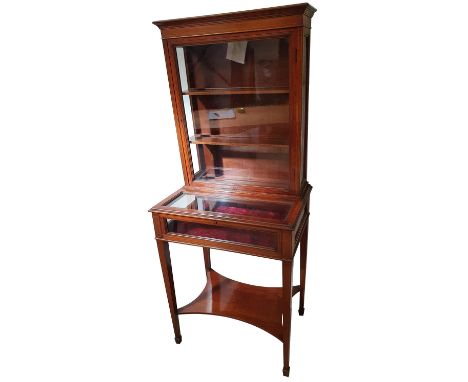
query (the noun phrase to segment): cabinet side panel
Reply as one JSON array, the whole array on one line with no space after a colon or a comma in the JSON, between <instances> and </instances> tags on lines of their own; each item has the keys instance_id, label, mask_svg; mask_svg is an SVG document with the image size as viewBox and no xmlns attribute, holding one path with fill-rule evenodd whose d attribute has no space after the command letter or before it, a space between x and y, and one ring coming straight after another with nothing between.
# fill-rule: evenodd
<instances>
[{"instance_id":1,"label":"cabinet side panel","mask_svg":"<svg viewBox=\"0 0 468 382\"><path fill-rule=\"evenodd\" d=\"M302 168L302 116L303 98L302 100L303 75L302 71L303 67L303 42L303 28L296 28L291 37L291 49L290 53L291 57L290 74L290 103L291 107L290 118L290 192L297 195L301 192Z\"/></svg>"},{"instance_id":2,"label":"cabinet side panel","mask_svg":"<svg viewBox=\"0 0 468 382\"><path fill-rule=\"evenodd\" d=\"M174 56L174 51L170 43L163 41L164 51L168 76L172 104L177 134L180 155L185 184L187 185L191 184L194 176L191 156L188 145L188 138L184 114L184 108L178 95L181 94L176 59Z\"/></svg>"},{"instance_id":3,"label":"cabinet side panel","mask_svg":"<svg viewBox=\"0 0 468 382\"><path fill-rule=\"evenodd\" d=\"M303 68L302 101L303 105L302 110L302 142L301 146L302 150L301 157L302 155L302 171L301 178L303 183L307 181L307 168L308 146L308 119L309 97L309 77L310 55L310 28L304 28L303 43Z\"/></svg>"}]
</instances>

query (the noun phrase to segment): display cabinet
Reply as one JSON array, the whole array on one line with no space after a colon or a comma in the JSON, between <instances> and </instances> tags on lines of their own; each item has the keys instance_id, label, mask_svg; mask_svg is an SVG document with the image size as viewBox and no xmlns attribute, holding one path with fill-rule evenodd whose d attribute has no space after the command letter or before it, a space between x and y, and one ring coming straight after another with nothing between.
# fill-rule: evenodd
<instances>
[{"instance_id":1,"label":"display cabinet","mask_svg":"<svg viewBox=\"0 0 468 382\"><path fill-rule=\"evenodd\" d=\"M252 324L275 336L283 343L283 375L289 375L289 360L292 296L299 292L299 314L304 315L304 307L310 186L307 180L307 142L310 22L315 9L306 3L266 9L154 22L161 31L184 180L184 186L150 209L153 218L155 233L176 343L182 340L178 315L195 313L225 316ZM211 268L210 248L273 259L282 262L282 285L274 288L250 285L228 279ZM182 307L177 306L169 249L170 242L180 243L202 247L207 281L204 289L194 301ZM300 285L292 284L293 260L300 243Z\"/></svg>"}]
</instances>

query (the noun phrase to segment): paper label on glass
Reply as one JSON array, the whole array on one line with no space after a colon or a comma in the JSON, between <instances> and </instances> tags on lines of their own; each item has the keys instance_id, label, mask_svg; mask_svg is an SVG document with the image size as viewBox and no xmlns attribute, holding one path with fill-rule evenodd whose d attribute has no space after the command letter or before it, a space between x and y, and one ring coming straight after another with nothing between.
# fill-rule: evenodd
<instances>
[{"instance_id":1,"label":"paper label on glass","mask_svg":"<svg viewBox=\"0 0 468 382\"><path fill-rule=\"evenodd\" d=\"M235 42L228 42L227 49L226 59L239 63L244 64L245 62L246 49L248 41L237 41Z\"/></svg>"}]
</instances>

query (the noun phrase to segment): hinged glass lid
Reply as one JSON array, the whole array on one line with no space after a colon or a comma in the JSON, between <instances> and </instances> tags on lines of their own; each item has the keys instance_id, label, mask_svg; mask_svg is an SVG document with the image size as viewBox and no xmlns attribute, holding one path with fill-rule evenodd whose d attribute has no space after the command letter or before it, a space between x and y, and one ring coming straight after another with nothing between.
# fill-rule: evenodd
<instances>
[{"instance_id":1,"label":"hinged glass lid","mask_svg":"<svg viewBox=\"0 0 468 382\"><path fill-rule=\"evenodd\" d=\"M285 203L278 203L239 199L226 199L207 196L203 196L187 193L181 193L179 196L166 204L167 207L190 210L194 210L202 212L213 212L234 215L240 217L247 217L265 219L276 222L283 222L286 218L291 208L291 204Z\"/></svg>"}]
</instances>

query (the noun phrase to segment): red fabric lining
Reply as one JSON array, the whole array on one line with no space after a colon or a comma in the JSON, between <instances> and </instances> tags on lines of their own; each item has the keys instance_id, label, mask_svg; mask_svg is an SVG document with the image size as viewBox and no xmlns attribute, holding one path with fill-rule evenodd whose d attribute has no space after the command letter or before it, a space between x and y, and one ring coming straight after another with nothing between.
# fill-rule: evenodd
<instances>
[{"instance_id":1,"label":"red fabric lining","mask_svg":"<svg viewBox=\"0 0 468 382\"><path fill-rule=\"evenodd\" d=\"M178 233L202 237L211 238L247 244L262 246L264 247L275 248L275 244L274 236L264 232L256 231L250 231L242 229L237 229L193 223L177 221L174 227L174 231Z\"/></svg>"},{"instance_id":2,"label":"red fabric lining","mask_svg":"<svg viewBox=\"0 0 468 382\"><path fill-rule=\"evenodd\" d=\"M280 220L281 217L279 213L275 211L261 210L245 208L238 207L232 206L226 206L222 205L215 208L214 212L226 213L227 214L241 215L252 216L271 219Z\"/></svg>"}]
</instances>

